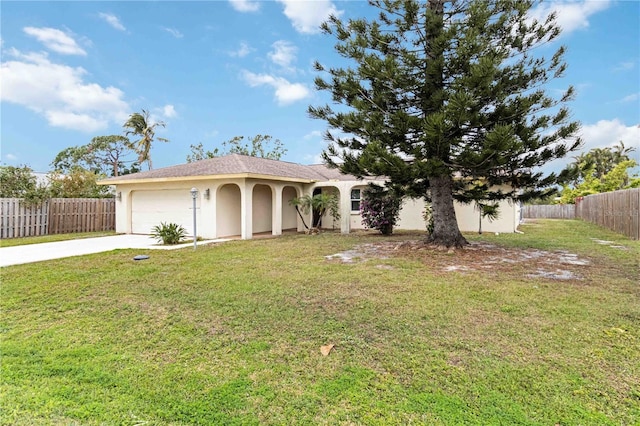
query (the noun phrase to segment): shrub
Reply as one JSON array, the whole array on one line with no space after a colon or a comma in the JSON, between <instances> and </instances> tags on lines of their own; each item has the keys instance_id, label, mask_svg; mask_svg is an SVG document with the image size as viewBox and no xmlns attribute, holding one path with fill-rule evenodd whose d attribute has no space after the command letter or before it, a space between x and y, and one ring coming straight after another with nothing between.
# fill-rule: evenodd
<instances>
[{"instance_id":1,"label":"shrub","mask_svg":"<svg viewBox=\"0 0 640 426\"><path fill-rule=\"evenodd\" d=\"M401 198L392 191L388 190L376 185L371 184L364 190L360 206L360 210L363 225L367 228L379 230L384 235L391 235L398 220L401 206Z\"/></svg>"},{"instance_id":2,"label":"shrub","mask_svg":"<svg viewBox=\"0 0 640 426\"><path fill-rule=\"evenodd\" d=\"M157 225L152 228L152 235L155 239L164 244L171 245L180 243L186 236L186 230L181 226L177 224L173 223L167 223L161 222L160 225Z\"/></svg>"},{"instance_id":3,"label":"shrub","mask_svg":"<svg viewBox=\"0 0 640 426\"><path fill-rule=\"evenodd\" d=\"M434 229L434 220L431 203L427 202L425 204L425 208L422 214L422 216L425 221L426 226L428 234L432 234Z\"/></svg>"}]
</instances>

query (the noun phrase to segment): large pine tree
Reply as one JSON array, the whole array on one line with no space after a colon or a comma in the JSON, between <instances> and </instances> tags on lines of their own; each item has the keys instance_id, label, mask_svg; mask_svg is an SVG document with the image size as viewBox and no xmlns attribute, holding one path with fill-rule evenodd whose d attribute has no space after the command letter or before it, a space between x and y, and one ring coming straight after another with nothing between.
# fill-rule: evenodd
<instances>
[{"instance_id":1,"label":"large pine tree","mask_svg":"<svg viewBox=\"0 0 640 426\"><path fill-rule=\"evenodd\" d=\"M331 143L323 155L327 163L356 176L387 176L390 186L412 197L424 197L432 202L434 228L427 241L447 247L460 247L467 243L458 228L453 200L464 202L494 202L505 199L522 201L540 196L563 176L552 174L543 176L536 168L577 148L581 142L576 136L579 125L571 120L564 104L574 96L571 86L558 98L547 93L547 83L562 75L566 66L562 59L565 48L560 47L551 58L545 59L536 48L555 39L561 33L552 14L541 23L528 17L534 2L527 0L427 0L371 0L370 4L380 10L377 20L358 19L344 22L333 16L323 27L324 32L337 38L336 50L344 57L356 63L354 68L327 68L316 62L316 70L325 72L325 77L316 78L316 89L329 91L336 106L311 106L308 114L329 123L325 138Z\"/></svg>"}]
</instances>

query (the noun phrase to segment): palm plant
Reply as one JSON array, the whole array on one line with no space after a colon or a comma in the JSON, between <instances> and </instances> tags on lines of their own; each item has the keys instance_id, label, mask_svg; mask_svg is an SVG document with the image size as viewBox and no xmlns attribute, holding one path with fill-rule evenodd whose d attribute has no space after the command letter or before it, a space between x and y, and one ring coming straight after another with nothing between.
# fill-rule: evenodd
<instances>
[{"instance_id":1,"label":"palm plant","mask_svg":"<svg viewBox=\"0 0 640 426\"><path fill-rule=\"evenodd\" d=\"M499 208L498 204L491 204L483 203L476 201L476 208L479 212L479 229L478 233L482 234L482 218L488 218L490 222L495 220L499 218Z\"/></svg>"},{"instance_id":2,"label":"palm plant","mask_svg":"<svg viewBox=\"0 0 640 426\"><path fill-rule=\"evenodd\" d=\"M311 230L306 223L302 214L308 214L313 210L315 213L311 225L311 229L317 229L322 218L327 212L336 220L338 220L340 216L338 201L338 198L333 194L325 193L321 193L313 196L307 194L301 197L290 200L289 204L294 206L304 226L307 230Z\"/></svg>"},{"instance_id":3,"label":"palm plant","mask_svg":"<svg viewBox=\"0 0 640 426\"><path fill-rule=\"evenodd\" d=\"M147 162L150 171L152 168L152 163L150 153L151 148L155 135L155 129L157 126L166 127L166 123L159 121L151 124L150 117L150 113L146 110L142 109L142 113L132 113L123 126L126 129L125 134L126 136L135 135L140 137L140 141L137 141L136 151L138 154L138 163ZM169 142L169 139L158 137L157 140L164 142Z\"/></svg>"}]
</instances>

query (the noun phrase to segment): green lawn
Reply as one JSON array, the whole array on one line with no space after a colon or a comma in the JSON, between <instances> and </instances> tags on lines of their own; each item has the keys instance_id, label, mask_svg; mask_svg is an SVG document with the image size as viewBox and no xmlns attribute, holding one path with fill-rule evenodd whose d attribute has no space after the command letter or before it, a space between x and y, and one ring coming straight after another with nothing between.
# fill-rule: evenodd
<instances>
[{"instance_id":1,"label":"green lawn","mask_svg":"<svg viewBox=\"0 0 640 426\"><path fill-rule=\"evenodd\" d=\"M455 252L426 250L414 242L420 236L404 232L389 238L371 234L296 236L228 243L174 251L150 251L150 260L136 262L131 259L141 251L126 250L1 269L1 424L163 425L212 424L441 424L638 425L640 418L640 244L579 221L542 221L521 227L525 235L469 235L473 249ZM358 248L353 264L328 259L324 256ZM336 344L329 356L321 356L320 345ZM558 274L570 279L542 278L542 272ZM612 241L603 245L590 238Z\"/></svg>"},{"instance_id":2,"label":"green lawn","mask_svg":"<svg viewBox=\"0 0 640 426\"><path fill-rule=\"evenodd\" d=\"M107 231L103 232L92 232L80 233L58 234L27 237L4 239L0 239L0 247L9 247L23 245L35 244L60 241L88 238L116 235L115 231Z\"/></svg>"}]
</instances>

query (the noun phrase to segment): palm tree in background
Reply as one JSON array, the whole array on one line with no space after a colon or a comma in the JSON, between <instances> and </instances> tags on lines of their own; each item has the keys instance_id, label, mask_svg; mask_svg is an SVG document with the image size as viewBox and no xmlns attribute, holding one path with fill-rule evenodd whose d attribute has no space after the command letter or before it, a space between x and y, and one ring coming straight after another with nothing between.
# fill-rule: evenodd
<instances>
[{"instance_id":1,"label":"palm tree in background","mask_svg":"<svg viewBox=\"0 0 640 426\"><path fill-rule=\"evenodd\" d=\"M136 142L136 151L138 154L138 163L147 162L150 171L152 168L152 162L150 154L151 147L155 136L155 129L157 126L166 127L165 123L161 121L151 123L148 110L142 109L142 113L132 113L123 126L126 129L125 134L126 136L135 135L140 137L140 140ZM163 142L169 142L169 139L158 137L157 140Z\"/></svg>"}]
</instances>

